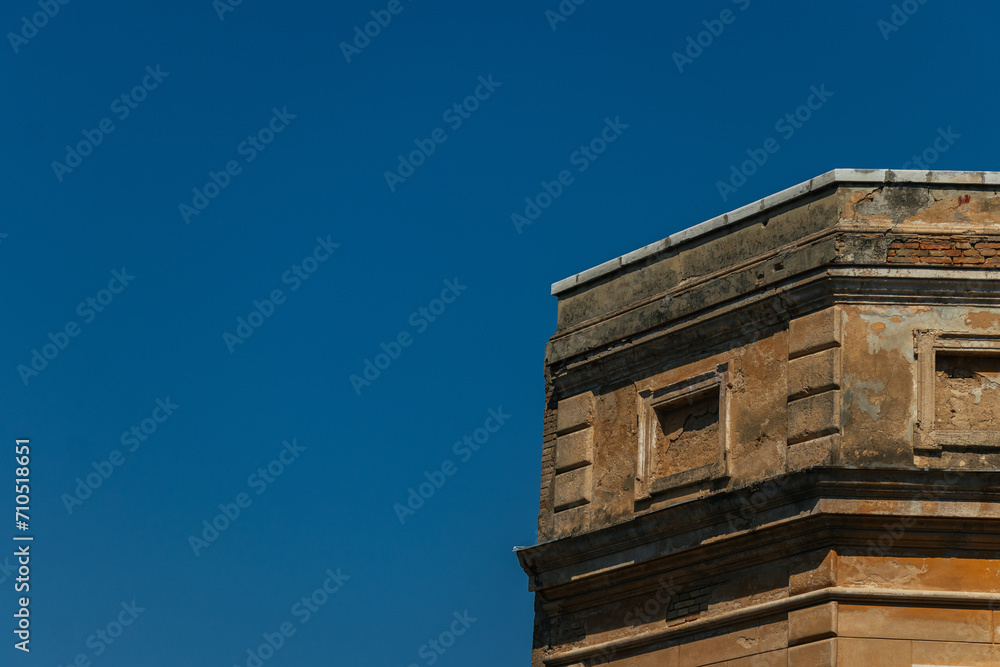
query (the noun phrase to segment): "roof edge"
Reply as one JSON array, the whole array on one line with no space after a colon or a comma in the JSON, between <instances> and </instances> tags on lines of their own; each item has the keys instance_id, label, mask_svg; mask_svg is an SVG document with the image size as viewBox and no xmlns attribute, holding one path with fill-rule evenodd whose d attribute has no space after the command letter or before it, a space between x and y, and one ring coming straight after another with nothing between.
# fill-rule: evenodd
<instances>
[{"instance_id":1,"label":"roof edge","mask_svg":"<svg viewBox=\"0 0 1000 667\"><path fill-rule=\"evenodd\" d=\"M947 183L959 185L1000 185L1000 172L984 171L950 171L871 169L833 169L823 174L729 212L680 231L660 240L552 284L551 295L558 296L587 283L615 272L619 269L642 261L763 212L770 210L811 193L839 183Z\"/></svg>"}]
</instances>

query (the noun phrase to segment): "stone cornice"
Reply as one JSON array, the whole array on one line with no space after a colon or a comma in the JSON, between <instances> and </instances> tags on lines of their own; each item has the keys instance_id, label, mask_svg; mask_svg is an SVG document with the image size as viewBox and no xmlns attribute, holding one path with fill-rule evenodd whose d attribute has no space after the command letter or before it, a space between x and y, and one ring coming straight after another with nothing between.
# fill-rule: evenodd
<instances>
[{"instance_id":1,"label":"stone cornice","mask_svg":"<svg viewBox=\"0 0 1000 667\"><path fill-rule=\"evenodd\" d=\"M582 660L632 651L718 628L727 628L745 622L784 614L797 609L833 602L866 605L916 604L928 606L954 608L992 609L1000 606L1000 593L855 587L836 586L812 591L692 621L680 626L662 628L637 635L575 648L543 658L543 663L548 667L576 666Z\"/></svg>"},{"instance_id":2,"label":"stone cornice","mask_svg":"<svg viewBox=\"0 0 1000 667\"><path fill-rule=\"evenodd\" d=\"M618 377L641 377L648 372L681 360L732 348L743 340L760 338L774 326L786 326L788 320L837 303L854 303L923 306L969 305L1000 307L1000 270L978 268L931 268L898 265L884 266L858 266L831 264L679 317L661 306L662 299L651 300L597 321L585 329L553 338L546 348L546 362L558 391L570 393Z\"/></svg>"},{"instance_id":3,"label":"stone cornice","mask_svg":"<svg viewBox=\"0 0 1000 667\"><path fill-rule=\"evenodd\" d=\"M864 547L885 532L884 524L893 517L912 517L913 525L893 541L894 548L919 547L923 552L1000 551L1000 471L949 471L900 468L815 467L761 483L757 489L746 488L714 493L698 499L642 514L625 523L518 550L519 561L543 599L574 607L592 605L594 597L622 596L611 588L629 589L655 588L655 576L698 564L699 569L724 571L796 553L834 545ZM935 503L935 515L926 513L924 503Z\"/></svg>"},{"instance_id":4,"label":"stone cornice","mask_svg":"<svg viewBox=\"0 0 1000 667\"><path fill-rule=\"evenodd\" d=\"M834 169L814 178L676 233L666 238L554 283L551 288L552 295L560 297L596 280L608 277L623 269L647 260L713 233L726 231L730 228L751 218L788 204L809 195L832 189L840 185L869 185L887 183L925 185L1000 186L1000 172L895 170L883 169Z\"/></svg>"}]
</instances>

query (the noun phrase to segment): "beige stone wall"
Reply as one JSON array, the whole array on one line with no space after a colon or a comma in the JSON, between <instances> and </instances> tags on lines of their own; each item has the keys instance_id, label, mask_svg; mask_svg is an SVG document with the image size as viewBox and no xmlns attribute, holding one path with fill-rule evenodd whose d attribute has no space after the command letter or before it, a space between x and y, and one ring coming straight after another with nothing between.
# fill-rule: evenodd
<instances>
[{"instance_id":1,"label":"beige stone wall","mask_svg":"<svg viewBox=\"0 0 1000 667\"><path fill-rule=\"evenodd\" d=\"M989 641L959 641L954 639L959 635L973 632L946 632L955 624L947 619L966 618L967 614L952 615L950 610L904 610L888 608L841 608L840 619L845 626L845 633L839 637L790 648L783 647L748 654L744 646L752 643L753 635L745 632L728 633L711 640L696 641L679 647L671 647L637 656L600 663L612 667L911 667L915 665L973 667L996 667L1000 662L1000 644ZM889 635L902 633L901 628L908 628L914 632L926 630L926 634L904 638L887 638L872 633L883 628ZM870 628L855 626L870 619L878 619L875 625ZM976 628L981 628L981 619L969 617ZM894 625L887 627L880 619L891 619Z\"/></svg>"},{"instance_id":2,"label":"beige stone wall","mask_svg":"<svg viewBox=\"0 0 1000 667\"><path fill-rule=\"evenodd\" d=\"M974 431L1000 432L987 426L1000 418L1000 309L963 306L899 306L841 304L790 320L788 329L730 351L707 356L615 388L591 390L559 401L551 419L559 424L546 441L551 448L543 461L543 509L551 518L540 521L544 541L629 520L636 514L727 488L739 488L789 471L816 465L887 465L1000 469L1000 440L988 446L978 441L962 442L962 433ZM700 415L707 425L700 433L695 416L676 410L655 422L658 448L653 451L652 474L654 478L705 465L714 455L720 428L724 433L725 471L708 479L638 497L635 490L640 446L641 395L708 373L726 365L726 424L712 423L722 412ZM930 349L935 359L934 373L923 373L918 352L920 335L959 335L973 350ZM921 445L921 430L938 432L953 440L931 450ZM921 417L921 395L931 410ZM551 501L544 503L549 484L555 487Z\"/></svg>"},{"instance_id":3,"label":"beige stone wall","mask_svg":"<svg viewBox=\"0 0 1000 667\"><path fill-rule=\"evenodd\" d=\"M970 667L994 667L1000 663L1000 614L991 610L936 607L906 607L832 602L789 612L781 619L767 619L731 630L719 631L625 657L601 656L573 666L582 667L605 665L612 667L912 667L916 665Z\"/></svg>"},{"instance_id":4,"label":"beige stone wall","mask_svg":"<svg viewBox=\"0 0 1000 667\"><path fill-rule=\"evenodd\" d=\"M996 371L1000 360L1000 349L990 350L1000 332L1000 310L962 306L857 306L841 306L845 340L843 369L844 383L842 411L843 433L838 463L849 464L875 463L925 467L1000 468L1000 449L993 450L960 435L969 431L986 430L984 415L997 401ZM957 339L967 350L928 347L925 359L918 356L919 336L934 336L958 333ZM952 433L951 442L944 442L937 451L922 450L919 431ZM935 362L935 372L922 373L922 365ZM921 414L921 400L925 401L926 414ZM970 427L970 419L979 423Z\"/></svg>"},{"instance_id":5,"label":"beige stone wall","mask_svg":"<svg viewBox=\"0 0 1000 667\"><path fill-rule=\"evenodd\" d=\"M637 511L645 511L727 487L742 486L780 474L786 469L787 333L780 332L733 351L706 357L656 374L642 380L607 390L588 391L557 401L556 417L557 427L553 453L543 461L543 480L552 480L554 501L542 512L551 511L552 520L540 519L541 542L630 520ZM674 465L673 472L699 466L718 455L723 445L727 469L707 480L655 494L653 498L637 501L635 492L637 463L640 446L638 421L641 417L640 393L670 386L717 369L720 364L728 365L725 388L728 399L724 424L717 423L720 416L716 392L714 410L707 415L667 414L655 426L662 445L687 446L681 455L667 459L662 450L652 452L659 457L659 466L654 465L654 474L664 475L666 465ZM687 440L683 432L686 422L695 436ZM697 416L708 424L701 433L697 428ZM720 445L720 430L725 430L724 444ZM671 428L672 434L662 434L663 427ZM701 400L692 406L705 405Z\"/></svg>"},{"instance_id":6,"label":"beige stone wall","mask_svg":"<svg viewBox=\"0 0 1000 667\"><path fill-rule=\"evenodd\" d=\"M1000 472L1000 378L1000 240L1000 174L883 174L871 183L867 172L851 172L857 181L831 180L770 198L574 277L560 286L557 330L547 347L539 543L519 556L537 596L533 667L859 666L1000 665Z\"/></svg>"}]
</instances>

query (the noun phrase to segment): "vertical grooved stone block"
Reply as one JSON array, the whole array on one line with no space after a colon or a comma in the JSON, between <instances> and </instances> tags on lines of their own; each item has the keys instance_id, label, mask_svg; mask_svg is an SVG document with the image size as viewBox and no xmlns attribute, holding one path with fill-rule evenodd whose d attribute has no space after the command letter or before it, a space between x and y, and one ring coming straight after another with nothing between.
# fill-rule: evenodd
<instances>
[{"instance_id":1,"label":"vertical grooved stone block","mask_svg":"<svg viewBox=\"0 0 1000 667\"><path fill-rule=\"evenodd\" d=\"M789 646L807 643L836 636L838 625L838 609L836 601L817 606L791 611L788 615L788 642Z\"/></svg>"},{"instance_id":2,"label":"vertical grooved stone block","mask_svg":"<svg viewBox=\"0 0 1000 667\"><path fill-rule=\"evenodd\" d=\"M555 511L558 512L562 509L591 502L592 490L592 468L589 466L555 475Z\"/></svg>"},{"instance_id":3,"label":"vertical grooved stone block","mask_svg":"<svg viewBox=\"0 0 1000 667\"><path fill-rule=\"evenodd\" d=\"M840 435L835 434L788 445L787 462L788 471L792 471L819 465L832 465L836 463L839 447Z\"/></svg>"},{"instance_id":4,"label":"vertical grooved stone block","mask_svg":"<svg viewBox=\"0 0 1000 667\"><path fill-rule=\"evenodd\" d=\"M913 642L906 640L860 639L842 637L836 640L838 644L837 651L841 666L848 667L858 666L899 667L910 667L915 664L921 664L911 660ZM974 663L958 662L964 667L971 667ZM946 667L946 664L939 667Z\"/></svg>"},{"instance_id":5,"label":"vertical grooved stone block","mask_svg":"<svg viewBox=\"0 0 1000 667\"><path fill-rule=\"evenodd\" d=\"M829 639L793 647L788 648L788 667L837 667L837 639ZM862 667L859 663L856 667Z\"/></svg>"},{"instance_id":6,"label":"vertical grooved stone block","mask_svg":"<svg viewBox=\"0 0 1000 667\"><path fill-rule=\"evenodd\" d=\"M794 320L789 322L789 359L830 347L839 346L841 339L841 323L840 308L832 307Z\"/></svg>"},{"instance_id":7,"label":"vertical grooved stone block","mask_svg":"<svg viewBox=\"0 0 1000 667\"><path fill-rule=\"evenodd\" d=\"M556 513L554 516L553 538L557 539L566 537L583 532L589 529L590 508L589 505L584 505Z\"/></svg>"},{"instance_id":8,"label":"vertical grooved stone block","mask_svg":"<svg viewBox=\"0 0 1000 667\"><path fill-rule=\"evenodd\" d=\"M840 425L840 393L836 391L829 391L820 394L789 402L788 407L788 442L793 443L838 432Z\"/></svg>"},{"instance_id":9,"label":"vertical grooved stone block","mask_svg":"<svg viewBox=\"0 0 1000 667\"><path fill-rule=\"evenodd\" d=\"M913 640L911 644L912 655L911 662L906 663L906 667L914 665L936 665L949 666L953 665L972 666L991 666L1000 665L1000 644L979 644L956 642L922 641Z\"/></svg>"},{"instance_id":10,"label":"vertical grooved stone block","mask_svg":"<svg viewBox=\"0 0 1000 667\"><path fill-rule=\"evenodd\" d=\"M818 393L824 391L839 388L841 383L840 374L840 349L832 348L790 360L788 364L788 394L790 398Z\"/></svg>"},{"instance_id":11,"label":"vertical grooved stone block","mask_svg":"<svg viewBox=\"0 0 1000 667\"><path fill-rule=\"evenodd\" d=\"M991 643L993 634L992 613L989 609L961 609L925 606L921 607L897 607L866 605L847 605L841 604L839 616L839 635L845 637L906 640L916 638L928 641L947 641Z\"/></svg>"},{"instance_id":12,"label":"vertical grooved stone block","mask_svg":"<svg viewBox=\"0 0 1000 667\"><path fill-rule=\"evenodd\" d=\"M558 437L556 445L555 462L557 472L593 463L593 429L587 428L580 431Z\"/></svg>"},{"instance_id":13,"label":"vertical grooved stone block","mask_svg":"<svg viewBox=\"0 0 1000 667\"><path fill-rule=\"evenodd\" d=\"M579 395L559 401L557 409L557 432L561 434L575 430L593 424L594 412L594 398L593 393L589 391Z\"/></svg>"}]
</instances>

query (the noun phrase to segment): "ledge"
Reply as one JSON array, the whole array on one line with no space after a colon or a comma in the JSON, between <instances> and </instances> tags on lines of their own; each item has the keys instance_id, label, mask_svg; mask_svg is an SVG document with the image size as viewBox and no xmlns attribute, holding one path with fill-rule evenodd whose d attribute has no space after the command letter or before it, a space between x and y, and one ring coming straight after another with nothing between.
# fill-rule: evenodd
<instances>
[{"instance_id":1,"label":"ledge","mask_svg":"<svg viewBox=\"0 0 1000 667\"><path fill-rule=\"evenodd\" d=\"M645 260L711 233L825 188L839 184L904 183L921 184L994 185L1000 185L1000 172L966 171L949 171L834 169L814 178L763 198L740 208L678 232L666 238L554 283L551 287L552 296L559 296L580 286L616 272L622 268Z\"/></svg>"},{"instance_id":2,"label":"ledge","mask_svg":"<svg viewBox=\"0 0 1000 667\"><path fill-rule=\"evenodd\" d=\"M994 527L975 536L990 542L990 548L1000 548L1000 536L993 523L1000 522L1000 471L891 467L817 466L761 481L756 486L721 491L656 510L635 515L632 520L527 547L514 549L521 566L531 581L531 589L536 591L566 587L588 590L587 580L599 576L605 586L613 583L612 571L633 570L667 557L700 551L695 560L705 561L705 549L730 553L735 542L746 539L774 548L784 548L792 540L791 526L800 525L808 541L815 538L815 524L851 517L856 535L845 542L863 543L870 530L877 537L887 516L895 516L895 511L935 524L981 521ZM854 505L857 501L899 503L897 510L858 511ZM931 499L946 505L936 515L925 515L922 508L911 503L916 499ZM775 541L765 528L782 528L784 536ZM921 531L913 527L906 539L896 541L902 546Z\"/></svg>"},{"instance_id":3,"label":"ledge","mask_svg":"<svg viewBox=\"0 0 1000 667\"><path fill-rule=\"evenodd\" d=\"M951 608L994 609L1000 602L1000 593L970 592L963 591L852 587L836 586L758 604L754 606L722 613L716 616L687 622L683 625L652 630L646 633L579 647L545 656L541 660L546 667L569 667L577 665L583 660L637 650L698 633L728 627L750 619L766 617L832 602L866 605L919 605Z\"/></svg>"}]
</instances>

